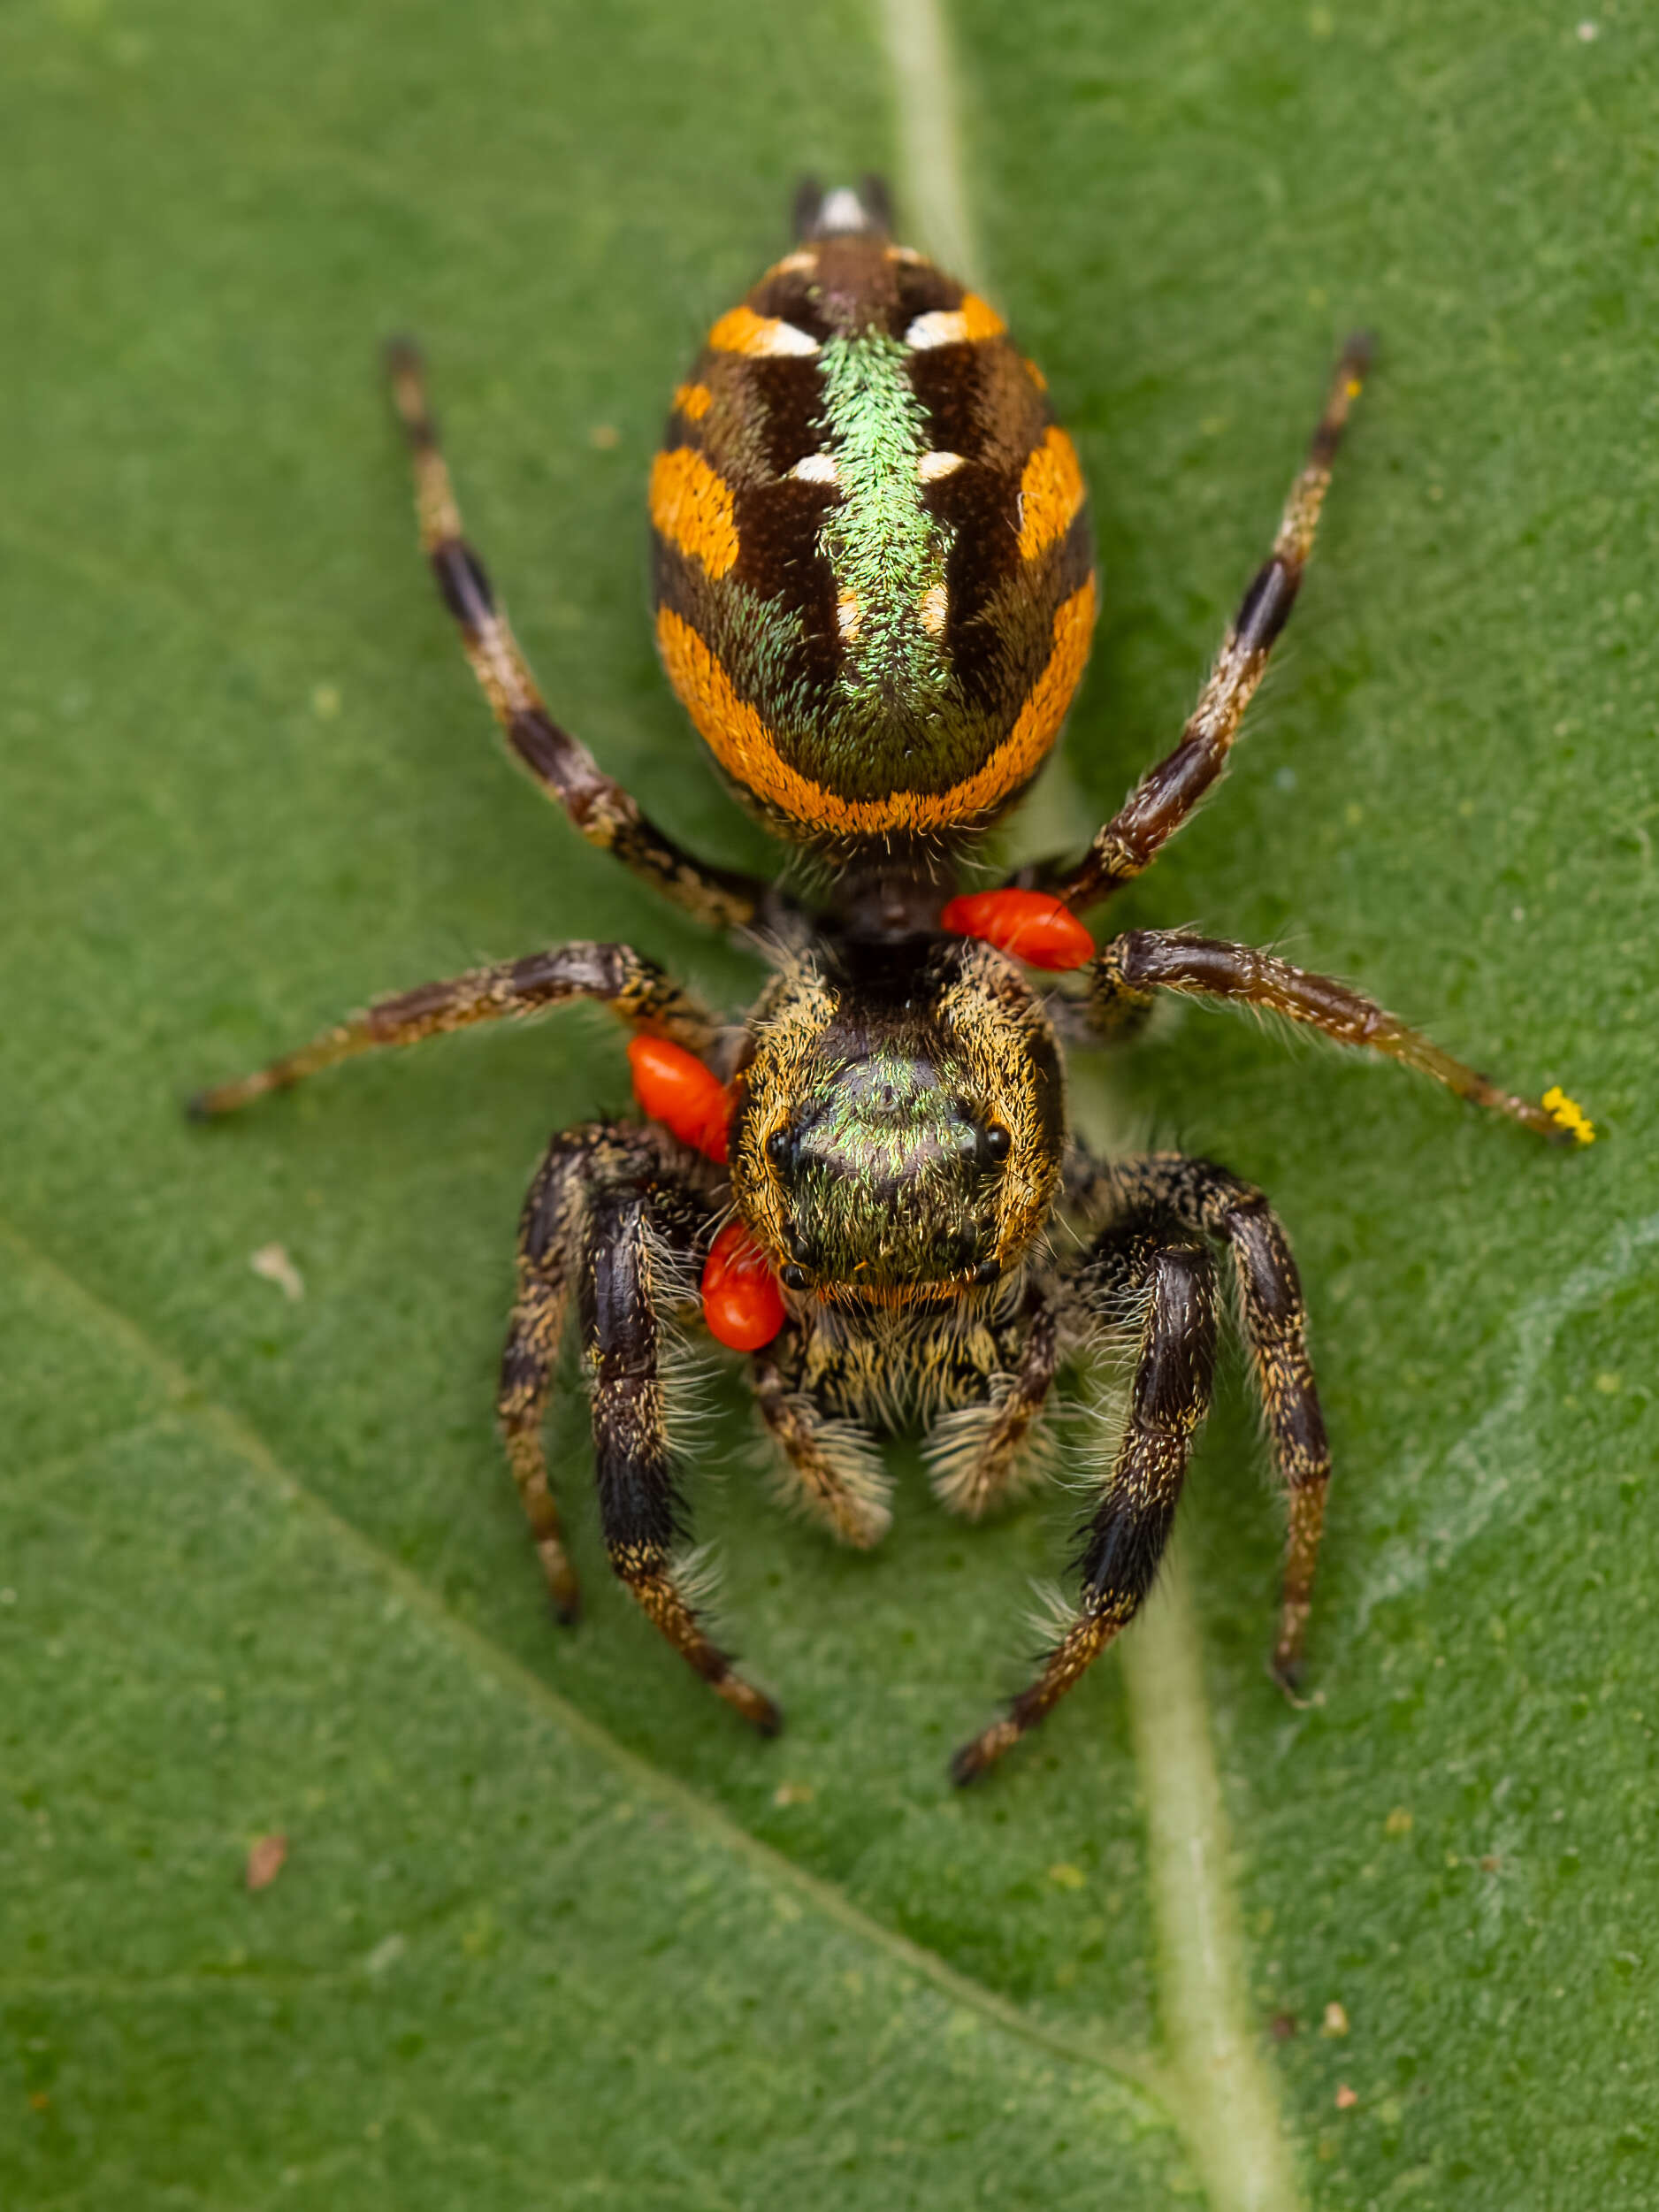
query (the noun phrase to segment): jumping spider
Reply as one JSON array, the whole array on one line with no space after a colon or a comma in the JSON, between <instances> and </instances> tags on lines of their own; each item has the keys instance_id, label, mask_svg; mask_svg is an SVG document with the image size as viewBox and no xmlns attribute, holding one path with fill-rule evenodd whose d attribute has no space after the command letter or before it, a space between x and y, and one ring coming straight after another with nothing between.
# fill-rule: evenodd
<instances>
[{"instance_id":1,"label":"jumping spider","mask_svg":"<svg viewBox=\"0 0 1659 2212\"><path fill-rule=\"evenodd\" d=\"M714 329L675 406L651 478L657 639L673 686L738 793L814 862L801 896L697 861L666 837L548 715L462 525L412 347L390 349L391 388L412 450L423 547L510 749L583 834L700 920L766 945L776 973L746 1019L725 1020L624 945L575 943L388 998L302 1050L195 1102L217 1116L357 1052L589 998L628 1022L644 1122L602 1121L555 1135L527 1198L498 1405L512 1467L559 1618L574 1619L579 1598L547 1475L540 1428L571 1292L578 1314L604 1534L612 1565L656 1626L725 1701L767 1734L780 1715L707 1637L676 1572L687 1516L664 1421L664 1335L700 1310L715 1335L752 1352L755 1397L800 1505L851 1545L875 1545L891 1519L872 1432L923 1424L940 1503L975 1519L1011 1495L1058 1371L1128 1342L1133 1359L1122 1435L1079 1537L1077 1604L1030 1684L952 1763L958 1782L980 1773L1044 1716L1133 1616L1154 1579L1212 1380L1219 1313L1214 1245L1230 1260L1289 1524L1273 1672L1288 1688L1298 1679L1330 1465L1292 1253L1266 1198L1220 1167L1170 1152L1105 1160L1068 1133L1058 1036L1125 1038L1163 990L1239 1000L1394 1058L1548 1137L1590 1135L1571 1101L1510 1097L1347 987L1242 945L1139 929L1097 947L1076 917L1143 872L1218 778L1296 594L1367 345L1349 341L1280 525L1177 747L1146 774L1076 865L1051 864L993 892L956 893L973 838L1021 796L1056 738L1086 659L1096 605L1084 486L1074 451L995 311L914 251L891 244L885 193L872 181L858 192L801 189L795 246ZM1044 998L1029 968L1080 971L1082 994Z\"/></svg>"}]
</instances>

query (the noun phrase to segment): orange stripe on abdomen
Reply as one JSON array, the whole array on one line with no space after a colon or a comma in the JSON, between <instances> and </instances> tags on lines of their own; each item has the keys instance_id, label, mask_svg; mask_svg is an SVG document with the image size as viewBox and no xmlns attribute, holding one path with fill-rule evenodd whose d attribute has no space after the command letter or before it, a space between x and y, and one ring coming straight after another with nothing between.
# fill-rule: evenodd
<instances>
[{"instance_id":1,"label":"orange stripe on abdomen","mask_svg":"<svg viewBox=\"0 0 1659 2212\"><path fill-rule=\"evenodd\" d=\"M658 533L689 557L698 560L712 579L725 576L735 564L739 548L731 489L696 449L683 446L656 454L648 486L651 520Z\"/></svg>"},{"instance_id":2,"label":"orange stripe on abdomen","mask_svg":"<svg viewBox=\"0 0 1659 2212\"><path fill-rule=\"evenodd\" d=\"M895 830L921 831L967 824L991 813L1028 781L1053 744L1086 662L1097 612L1092 576L1055 612L1051 654L1008 737L972 775L941 793L897 792L875 800L845 800L784 762L775 736L753 705L739 698L717 658L696 631L669 607L658 610L658 645L671 684L715 757L737 783L768 807L809 832L830 836L876 835Z\"/></svg>"},{"instance_id":3,"label":"orange stripe on abdomen","mask_svg":"<svg viewBox=\"0 0 1659 2212\"><path fill-rule=\"evenodd\" d=\"M1077 455L1069 436L1056 425L1048 428L1043 444L1033 450L1024 466L1021 488L1021 531L1018 548L1022 560L1030 561L1066 533L1083 504L1086 494Z\"/></svg>"}]
</instances>

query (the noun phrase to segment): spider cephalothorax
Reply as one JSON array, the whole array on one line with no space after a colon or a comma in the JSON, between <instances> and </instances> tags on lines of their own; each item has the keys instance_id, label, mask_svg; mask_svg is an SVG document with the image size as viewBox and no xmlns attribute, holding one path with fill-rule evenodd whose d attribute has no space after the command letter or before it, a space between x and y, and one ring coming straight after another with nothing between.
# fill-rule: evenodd
<instances>
[{"instance_id":1,"label":"spider cephalothorax","mask_svg":"<svg viewBox=\"0 0 1659 2212\"><path fill-rule=\"evenodd\" d=\"M1330 1463L1288 1241L1263 1196L1220 1167L1170 1152L1100 1160L1068 1133L1054 1022L1025 969L1079 971L1085 988L1064 1001L1067 1039L1124 1040L1161 990L1238 999L1402 1061L1549 1137L1590 1142L1590 1125L1558 1089L1537 1106L1499 1090L1351 990L1245 946L1141 930L1097 946L1080 916L1143 870L1219 777L1300 585L1341 432L1369 352L1349 341L1268 558L1252 581L1183 736L1076 860L991 891L957 890L970 838L1017 799L1054 741L1086 660L1096 599L1082 472L1035 369L985 301L889 236L884 192L801 192L797 246L717 323L675 404L650 482L657 636L668 675L726 777L772 826L814 856L819 897L791 901L759 879L704 866L669 840L547 714L462 524L410 347L391 349L394 394L414 453L422 537L444 599L513 752L585 835L706 923L766 930L789 950L745 1024L724 1022L624 945L575 943L393 997L253 1076L202 1094L195 1110L218 1115L359 1051L588 998L624 1020L643 1123L597 1122L554 1136L526 1201L498 1405L511 1463L559 1617L575 1619L578 1592L547 1478L540 1425L572 1307L590 1389L600 1513L609 1559L649 1619L730 1705L768 1733L779 1715L708 1638L676 1558L688 1516L669 1422L665 1336L698 1288L710 1334L751 1356L756 1402L798 1503L849 1543L874 1544L890 1522L875 1433L921 1425L940 1503L978 1516L1013 1493L1060 1369L1128 1346L1130 1376L1120 1423L1107 1425L1076 1554L1079 1594L1028 1687L955 1757L957 1780L978 1774L1044 1716L1133 1616L1156 1573L1212 1380L1219 1312L1216 1251L1229 1265L1289 1520L1274 1672L1297 1680Z\"/></svg>"},{"instance_id":2,"label":"spider cephalothorax","mask_svg":"<svg viewBox=\"0 0 1659 2212\"><path fill-rule=\"evenodd\" d=\"M1050 1214L1059 1180L1064 1139L1063 1084L1052 1030L1041 1003L1012 962L983 943L939 937L843 941L791 962L757 1007L731 1132L730 1161L735 1204L792 1290L892 1304L949 1297L993 1282L1018 1263Z\"/></svg>"}]
</instances>

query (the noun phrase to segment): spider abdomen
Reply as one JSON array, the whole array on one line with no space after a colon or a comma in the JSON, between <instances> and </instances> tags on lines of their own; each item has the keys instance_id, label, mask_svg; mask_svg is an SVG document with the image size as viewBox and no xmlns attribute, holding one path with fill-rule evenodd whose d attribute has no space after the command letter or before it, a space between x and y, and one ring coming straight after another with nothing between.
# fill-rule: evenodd
<instances>
[{"instance_id":1,"label":"spider abdomen","mask_svg":"<svg viewBox=\"0 0 1659 2212\"><path fill-rule=\"evenodd\" d=\"M893 245L860 199L842 192L821 203L801 243L713 327L690 379L679 387L651 483L657 639L671 681L717 762L745 798L791 838L845 846L867 838L971 829L992 820L1021 794L1054 741L1085 662L1096 608L1084 483L1071 441L1051 419L1040 372L1015 349L993 309L914 250Z\"/></svg>"}]
</instances>

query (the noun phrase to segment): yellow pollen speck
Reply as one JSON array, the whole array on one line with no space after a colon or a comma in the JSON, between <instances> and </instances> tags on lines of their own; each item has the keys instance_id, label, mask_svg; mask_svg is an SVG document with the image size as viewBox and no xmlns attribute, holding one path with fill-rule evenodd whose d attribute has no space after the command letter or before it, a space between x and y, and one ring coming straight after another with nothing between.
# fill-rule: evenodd
<instances>
[{"instance_id":1,"label":"yellow pollen speck","mask_svg":"<svg viewBox=\"0 0 1659 2212\"><path fill-rule=\"evenodd\" d=\"M713 395L709 388L701 383L678 385L674 394L674 406L687 420L694 423L701 420L712 406Z\"/></svg>"},{"instance_id":2,"label":"yellow pollen speck","mask_svg":"<svg viewBox=\"0 0 1659 2212\"><path fill-rule=\"evenodd\" d=\"M1595 1140L1594 1127L1576 1103L1558 1086L1554 1086L1544 1094L1541 1104L1559 1128L1571 1133L1579 1144L1587 1145Z\"/></svg>"},{"instance_id":3,"label":"yellow pollen speck","mask_svg":"<svg viewBox=\"0 0 1659 2212\"><path fill-rule=\"evenodd\" d=\"M654 462L649 489L650 517L656 531L685 555L699 561L710 577L718 579L736 563L738 547L731 490L701 455L686 447L660 452Z\"/></svg>"},{"instance_id":4,"label":"yellow pollen speck","mask_svg":"<svg viewBox=\"0 0 1659 2212\"><path fill-rule=\"evenodd\" d=\"M856 593L847 590L839 595L837 608L838 629L842 637L849 640L856 638L861 620L861 605Z\"/></svg>"},{"instance_id":5,"label":"yellow pollen speck","mask_svg":"<svg viewBox=\"0 0 1659 2212\"><path fill-rule=\"evenodd\" d=\"M1359 396L1363 387L1358 379L1349 379L1346 386L1346 395L1350 401Z\"/></svg>"},{"instance_id":6,"label":"yellow pollen speck","mask_svg":"<svg viewBox=\"0 0 1659 2212\"><path fill-rule=\"evenodd\" d=\"M925 592L921 601L920 618L922 628L930 635L937 638L943 634L946 625L948 611L948 601L946 590L943 585L936 584Z\"/></svg>"}]
</instances>

